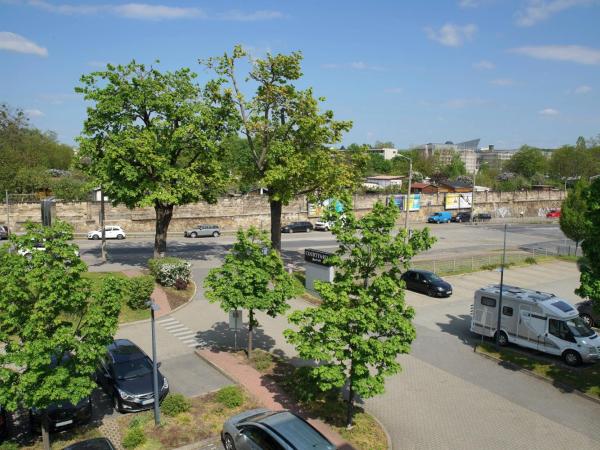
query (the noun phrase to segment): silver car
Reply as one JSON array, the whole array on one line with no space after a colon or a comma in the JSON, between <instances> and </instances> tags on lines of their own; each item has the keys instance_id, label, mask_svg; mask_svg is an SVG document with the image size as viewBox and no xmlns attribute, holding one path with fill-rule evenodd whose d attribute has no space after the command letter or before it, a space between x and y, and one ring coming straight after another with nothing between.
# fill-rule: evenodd
<instances>
[{"instance_id":1,"label":"silver car","mask_svg":"<svg viewBox=\"0 0 600 450\"><path fill-rule=\"evenodd\" d=\"M221 438L226 450L300 450L309 449L334 450L335 446L317 430L303 419L288 411L273 411L266 409L254 409L234 416L225 422L221 434Z\"/></svg>"},{"instance_id":2,"label":"silver car","mask_svg":"<svg viewBox=\"0 0 600 450\"><path fill-rule=\"evenodd\" d=\"M184 237L189 237L193 238L209 236L216 237L220 236L220 229L218 225L203 225L201 224L196 226L191 229L184 231Z\"/></svg>"}]
</instances>

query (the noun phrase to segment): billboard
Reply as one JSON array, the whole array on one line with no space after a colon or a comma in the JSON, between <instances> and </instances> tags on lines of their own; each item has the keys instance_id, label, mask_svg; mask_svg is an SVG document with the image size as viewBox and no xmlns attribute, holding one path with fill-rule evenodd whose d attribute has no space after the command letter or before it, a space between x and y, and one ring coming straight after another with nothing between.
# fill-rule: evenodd
<instances>
[{"instance_id":1,"label":"billboard","mask_svg":"<svg viewBox=\"0 0 600 450\"><path fill-rule=\"evenodd\" d=\"M324 214L326 209L331 202L335 202L335 210L338 212L343 212L344 208L342 203L338 200L332 199L327 199L322 202L314 203L308 202L307 207L307 213L309 218L320 217Z\"/></svg>"},{"instance_id":2,"label":"billboard","mask_svg":"<svg viewBox=\"0 0 600 450\"><path fill-rule=\"evenodd\" d=\"M396 195L388 198L388 203L392 202L402 211L406 210L405 202L407 195ZM409 200L409 205L410 211L416 211L420 210L421 204L421 194L411 194Z\"/></svg>"},{"instance_id":3,"label":"billboard","mask_svg":"<svg viewBox=\"0 0 600 450\"><path fill-rule=\"evenodd\" d=\"M445 210L456 209L468 209L472 208L472 192L466 193L445 193Z\"/></svg>"}]
</instances>

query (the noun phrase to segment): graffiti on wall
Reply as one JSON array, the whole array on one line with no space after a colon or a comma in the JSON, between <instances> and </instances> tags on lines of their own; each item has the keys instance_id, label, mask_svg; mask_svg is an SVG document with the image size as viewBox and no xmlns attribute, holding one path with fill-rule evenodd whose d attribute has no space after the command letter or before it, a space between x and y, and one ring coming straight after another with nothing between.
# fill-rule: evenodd
<instances>
[{"instance_id":1,"label":"graffiti on wall","mask_svg":"<svg viewBox=\"0 0 600 450\"><path fill-rule=\"evenodd\" d=\"M509 208L505 207L499 207L494 210L496 216L499 217L503 218L508 217L511 215Z\"/></svg>"}]
</instances>

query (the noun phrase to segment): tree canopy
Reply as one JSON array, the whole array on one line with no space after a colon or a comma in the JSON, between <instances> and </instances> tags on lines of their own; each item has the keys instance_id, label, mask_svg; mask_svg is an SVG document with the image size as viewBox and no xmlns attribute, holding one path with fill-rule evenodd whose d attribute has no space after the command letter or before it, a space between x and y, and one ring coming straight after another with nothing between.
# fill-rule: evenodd
<instances>
[{"instance_id":1,"label":"tree canopy","mask_svg":"<svg viewBox=\"0 0 600 450\"><path fill-rule=\"evenodd\" d=\"M506 164L506 168L510 171L528 178L532 177L538 173L545 174L548 167L548 162L542 151L536 148L525 145L518 150Z\"/></svg>"},{"instance_id":2,"label":"tree canopy","mask_svg":"<svg viewBox=\"0 0 600 450\"><path fill-rule=\"evenodd\" d=\"M586 194L589 184L584 180L580 180L570 192L564 201L562 202L560 219L560 228L565 235L576 243L576 254L579 243L584 240L588 232L590 225L587 217L588 209Z\"/></svg>"},{"instance_id":3,"label":"tree canopy","mask_svg":"<svg viewBox=\"0 0 600 450\"><path fill-rule=\"evenodd\" d=\"M156 213L155 256L165 255L168 228L175 206L203 200L214 203L226 185L227 173L221 162L223 140L237 129L231 96L221 92L219 80L209 81L203 88L195 83L196 75L187 68L163 72L132 60L128 65L107 65L106 70L94 72L81 77L81 85L75 89L93 104L88 108L80 143L79 157L85 171L102 185L105 194L115 203L122 203L129 207L152 206Z\"/></svg>"},{"instance_id":4,"label":"tree canopy","mask_svg":"<svg viewBox=\"0 0 600 450\"><path fill-rule=\"evenodd\" d=\"M596 178L584 192L583 195L586 205L584 219L587 223L585 230L585 237L582 243L583 257L579 262L580 272L580 286L575 292L583 298L588 298L594 302L594 309L600 312L600 178Z\"/></svg>"}]
</instances>

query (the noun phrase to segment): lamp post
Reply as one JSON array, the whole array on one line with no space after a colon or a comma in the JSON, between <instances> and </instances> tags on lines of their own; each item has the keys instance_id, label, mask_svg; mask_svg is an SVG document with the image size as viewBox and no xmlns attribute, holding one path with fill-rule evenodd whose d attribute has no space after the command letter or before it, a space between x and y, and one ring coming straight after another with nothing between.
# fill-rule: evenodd
<instances>
[{"instance_id":1,"label":"lamp post","mask_svg":"<svg viewBox=\"0 0 600 450\"><path fill-rule=\"evenodd\" d=\"M408 225L409 221L410 203L411 188L412 176L412 159L404 155L398 154L395 156L405 159L409 161L409 171L407 191L406 211L405 220L405 229L407 233L405 240L408 238Z\"/></svg>"},{"instance_id":2,"label":"lamp post","mask_svg":"<svg viewBox=\"0 0 600 450\"><path fill-rule=\"evenodd\" d=\"M506 253L506 240L507 230L508 224L504 224L504 233L503 248L502 261L500 271L501 275L500 282L500 290L498 304L497 324L496 333L496 340L495 338L496 347L499 348L500 346L499 342L501 330L501 320L502 308L503 290L504 276L504 272Z\"/></svg>"},{"instance_id":3,"label":"lamp post","mask_svg":"<svg viewBox=\"0 0 600 450\"><path fill-rule=\"evenodd\" d=\"M160 398L158 382L158 369L156 345L155 316L155 311L158 311L160 309L159 305L150 300L149 304L151 311L151 334L152 340L153 378L154 412L154 419L156 425L160 425Z\"/></svg>"}]
</instances>

